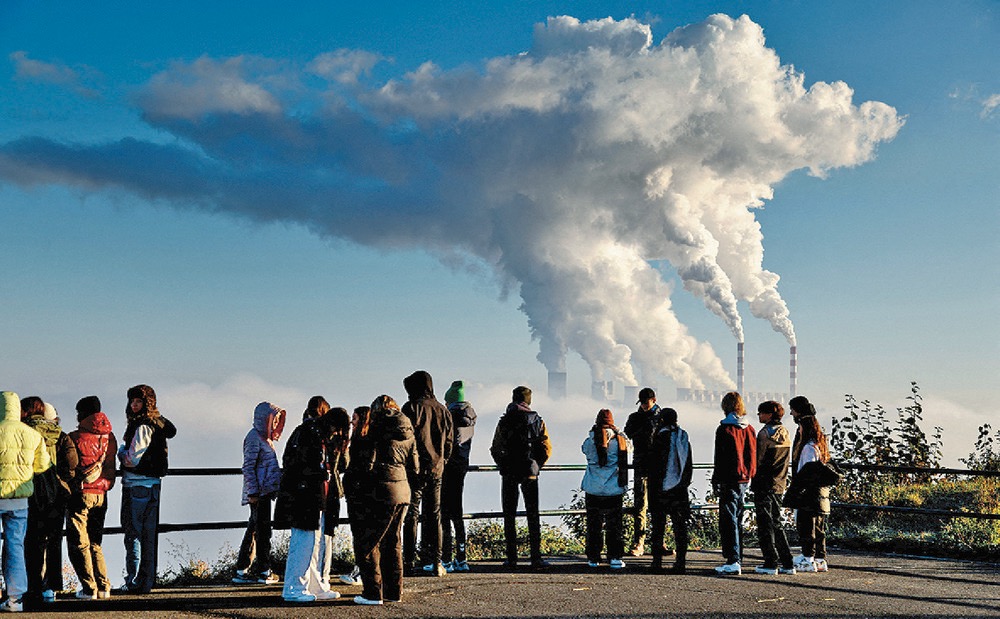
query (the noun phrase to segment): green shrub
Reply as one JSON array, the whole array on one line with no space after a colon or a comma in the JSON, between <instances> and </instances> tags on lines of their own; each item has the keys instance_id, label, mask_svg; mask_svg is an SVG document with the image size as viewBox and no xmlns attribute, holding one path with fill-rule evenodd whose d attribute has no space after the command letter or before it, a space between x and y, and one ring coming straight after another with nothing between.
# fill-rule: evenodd
<instances>
[{"instance_id":1,"label":"green shrub","mask_svg":"<svg viewBox=\"0 0 1000 619\"><path fill-rule=\"evenodd\" d=\"M506 558L506 544L502 520L496 519L470 521L467 531L467 552L469 560L479 560L488 559L493 560ZM573 535L561 528L542 523L541 532L541 554L546 555L574 555L584 552L582 542ZM518 519L517 534L519 556L528 556L530 552L528 541L528 532L526 524L521 524L522 519Z\"/></svg>"}]
</instances>

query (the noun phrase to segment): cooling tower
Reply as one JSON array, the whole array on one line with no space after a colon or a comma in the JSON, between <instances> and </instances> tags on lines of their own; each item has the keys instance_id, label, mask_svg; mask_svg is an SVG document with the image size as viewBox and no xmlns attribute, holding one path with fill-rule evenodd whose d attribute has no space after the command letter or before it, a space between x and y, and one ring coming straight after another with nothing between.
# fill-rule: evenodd
<instances>
[{"instance_id":1,"label":"cooling tower","mask_svg":"<svg viewBox=\"0 0 1000 619\"><path fill-rule=\"evenodd\" d=\"M790 397L795 397L797 393L797 346L794 345L790 347Z\"/></svg>"},{"instance_id":2,"label":"cooling tower","mask_svg":"<svg viewBox=\"0 0 1000 619\"><path fill-rule=\"evenodd\" d=\"M550 399L564 399L567 394L567 376L566 372L549 371L548 376L548 395Z\"/></svg>"},{"instance_id":3,"label":"cooling tower","mask_svg":"<svg viewBox=\"0 0 1000 619\"><path fill-rule=\"evenodd\" d=\"M637 385L625 385L623 388L623 406L625 410L630 410L631 407L635 406L638 398L639 386Z\"/></svg>"}]
</instances>

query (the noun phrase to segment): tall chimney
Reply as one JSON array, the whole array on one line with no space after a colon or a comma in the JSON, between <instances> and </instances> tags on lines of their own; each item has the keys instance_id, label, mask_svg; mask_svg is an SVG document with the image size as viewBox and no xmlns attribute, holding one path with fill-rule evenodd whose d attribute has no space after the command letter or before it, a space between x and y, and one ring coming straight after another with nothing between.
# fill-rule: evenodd
<instances>
[{"instance_id":1,"label":"tall chimney","mask_svg":"<svg viewBox=\"0 0 1000 619\"><path fill-rule=\"evenodd\" d=\"M548 371L548 396L552 399L564 399L567 395L567 376L566 372Z\"/></svg>"},{"instance_id":2,"label":"tall chimney","mask_svg":"<svg viewBox=\"0 0 1000 619\"><path fill-rule=\"evenodd\" d=\"M638 397L638 393L641 388L637 385L625 385L623 391L624 391L623 404L623 409L628 410L635 405Z\"/></svg>"},{"instance_id":3,"label":"tall chimney","mask_svg":"<svg viewBox=\"0 0 1000 619\"><path fill-rule=\"evenodd\" d=\"M790 398L796 396L797 388L797 346L793 345L790 348Z\"/></svg>"},{"instance_id":4,"label":"tall chimney","mask_svg":"<svg viewBox=\"0 0 1000 619\"><path fill-rule=\"evenodd\" d=\"M737 346L737 389L741 396L744 392L744 342L739 342Z\"/></svg>"}]
</instances>

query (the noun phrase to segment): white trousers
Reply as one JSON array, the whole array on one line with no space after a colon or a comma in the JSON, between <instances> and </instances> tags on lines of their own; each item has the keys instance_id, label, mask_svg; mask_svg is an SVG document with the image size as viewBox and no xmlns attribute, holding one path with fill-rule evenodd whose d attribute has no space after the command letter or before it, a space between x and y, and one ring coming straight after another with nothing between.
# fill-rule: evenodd
<instances>
[{"instance_id":1,"label":"white trousers","mask_svg":"<svg viewBox=\"0 0 1000 619\"><path fill-rule=\"evenodd\" d=\"M317 594L329 591L329 575L332 559L332 537L323 534L324 522L321 514L318 530L314 531L291 528L288 554L285 567L283 597L292 597L305 593Z\"/></svg>"}]
</instances>

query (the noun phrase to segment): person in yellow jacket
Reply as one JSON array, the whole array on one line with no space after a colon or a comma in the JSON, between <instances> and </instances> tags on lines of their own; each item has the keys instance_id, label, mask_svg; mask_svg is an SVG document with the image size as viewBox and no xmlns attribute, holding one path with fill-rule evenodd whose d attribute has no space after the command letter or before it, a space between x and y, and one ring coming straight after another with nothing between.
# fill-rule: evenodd
<instances>
[{"instance_id":1,"label":"person in yellow jacket","mask_svg":"<svg viewBox=\"0 0 1000 619\"><path fill-rule=\"evenodd\" d=\"M6 586L6 597L0 605L0 611L17 612L22 610L21 598L28 586L24 550L24 541L28 517L28 499L34 492L33 475L45 472L52 464L42 436L36 431L21 421L21 410L20 399L16 393L5 391L0 393L2 397L3 412L0 418L0 515L4 548L2 565Z\"/></svg>"}]
</instances>

